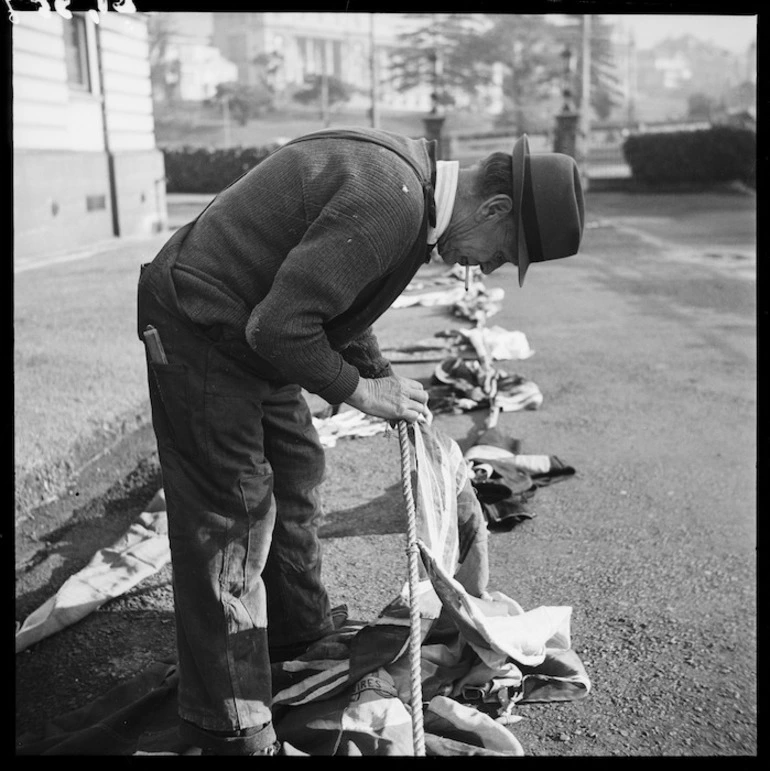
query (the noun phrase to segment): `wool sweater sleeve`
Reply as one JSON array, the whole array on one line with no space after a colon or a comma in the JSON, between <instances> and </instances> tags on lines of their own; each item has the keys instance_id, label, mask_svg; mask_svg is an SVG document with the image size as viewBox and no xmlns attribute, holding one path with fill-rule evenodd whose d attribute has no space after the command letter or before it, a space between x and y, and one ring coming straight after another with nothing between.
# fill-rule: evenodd
<instances>
[{"instance_id":1,"label":"wool sweater sleeve","mask_svg":"<svg viewBox=\"0 0 770 771\"><path fill-rule=\"evenodd\" d=\"M246 341L262 357L270 361L283 376L333 404L344 402L358 386L360 371L332 347L324 331L324 324L351 308L365 287L400 267L419 233L423 211L422 193L418 185L407 186L402 182L410 172L399 164L390 171L381 170L380 184L370 185L370 178L352 174L340 181L332 195L313 211L317 197L310 181L305 191L309 225L303 237L283 262L266 297L254 307L246 325Z\"/></svg>"},{"instance_id":2,"label":"wool sweater sleeve","mask_svg":"<svg viewBox=\"0 0 770 771\"><path fill-rule=\"evenodd\" d=\"M373 330L370 326L365 332L353 340L340 351L344 360L355 367L363 378L379 378L393 375L393 370L389 361L381 354L378 342Z\"/></svg>"}]
</instances>

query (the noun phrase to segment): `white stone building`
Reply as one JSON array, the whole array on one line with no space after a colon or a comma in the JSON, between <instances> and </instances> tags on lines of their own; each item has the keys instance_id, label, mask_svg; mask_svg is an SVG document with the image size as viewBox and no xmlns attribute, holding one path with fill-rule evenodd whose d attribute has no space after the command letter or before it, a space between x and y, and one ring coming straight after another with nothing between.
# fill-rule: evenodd
<instances>
[{"instance_id":1,"label":"white stone building","mask_svg":"<svg viewBox=\"0 0 770 771\"><path fill-rule=\"evenodd\" d=\"M111 237L155 232L165 227L166 209L163 154L156 148L149 65L147 20L145 14L109 12L99 14L75 13L66 18L56 12L16 11L12 25L14 250L21 257L45 250L68 250Z\"/></svg>"}]
</instances>

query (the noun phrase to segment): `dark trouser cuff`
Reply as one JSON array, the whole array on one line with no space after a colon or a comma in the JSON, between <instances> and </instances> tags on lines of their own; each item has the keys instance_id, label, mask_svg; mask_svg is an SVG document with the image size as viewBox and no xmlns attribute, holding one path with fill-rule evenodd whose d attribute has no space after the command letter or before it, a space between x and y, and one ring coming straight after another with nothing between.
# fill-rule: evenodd
<instances>
[{"instance_id":1,"label":"dark trouser cuff","mask_svg":"<svg viewBox=\"0 0 770 771\"><path fill-rule=\"evenodd\" d=\"M220 755L248 755L260 750L268 748L275 744L277 738L271 721L265 725L229 732L204 730L186 720L181 720L179 731L180 737L185 741L204 750L208 750Z\"/></svg>"}]
</instances>

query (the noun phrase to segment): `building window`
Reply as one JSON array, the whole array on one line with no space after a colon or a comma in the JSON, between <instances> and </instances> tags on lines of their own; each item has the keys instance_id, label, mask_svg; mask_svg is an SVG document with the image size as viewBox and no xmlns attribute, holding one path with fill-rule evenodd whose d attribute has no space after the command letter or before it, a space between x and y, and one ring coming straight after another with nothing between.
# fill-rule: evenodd
<instances>
[{"instance_id":1,"label":"building window","mask_svg":"<svg viewBox=\"0 0 770 771\"><path fill-rule=\"evenodd\" d=\"M88 212L102 210L106 209L106 195L88 195L86 198L86 209Z\"/></svg>"},{"instance_id":2,"label":"building window","mask_svg":"<svg viewBox=\"0 0 770 771\"><path fill-rule=\"evenodd\" d=\"M63 24L64 32L65 52L67 79L70 86L85 91L91 91L91 81L89 69L86 29L86 19L81 14L73 14L71 19L65 20Z\"/></svg>"}]
</instances>

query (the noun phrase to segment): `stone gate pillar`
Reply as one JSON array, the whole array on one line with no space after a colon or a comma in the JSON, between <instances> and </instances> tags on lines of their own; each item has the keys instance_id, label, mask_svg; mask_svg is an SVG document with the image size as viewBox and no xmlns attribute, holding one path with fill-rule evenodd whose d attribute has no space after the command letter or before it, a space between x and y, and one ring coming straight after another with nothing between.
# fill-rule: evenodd
<instances>
[{"instance_id":1,"label":"stone gate pillar","mask_svg":"<svg viewBox=\"0 0 770 771\"><path fill-rule=\"evenodd\" d=\"M569 155L576 159L577 145L577 137L579 118L579 113L563 111L556 116L553 151Z\"/></svg>"},{"instance_id":2,"label":"stone gate pillar","mask_svg":"<svg viewBox=\"0 0 770 771\"><path fill-rule=\"evenodd\" d=\"M424 117L423 121L425 128L425 137L429 140L437 140L437 160L444 160L444 149L442 146L442 131L446 116L439 114L431 114Z\"/></svg>"}]
</instances>

